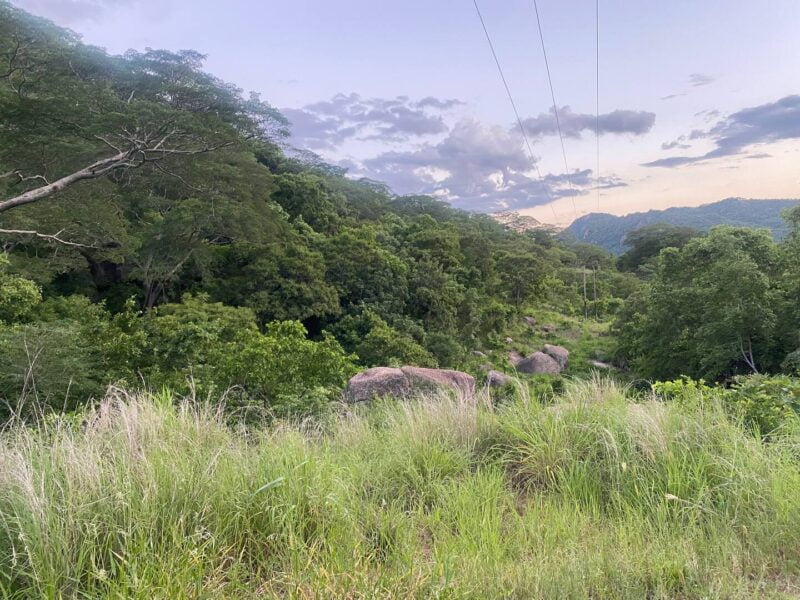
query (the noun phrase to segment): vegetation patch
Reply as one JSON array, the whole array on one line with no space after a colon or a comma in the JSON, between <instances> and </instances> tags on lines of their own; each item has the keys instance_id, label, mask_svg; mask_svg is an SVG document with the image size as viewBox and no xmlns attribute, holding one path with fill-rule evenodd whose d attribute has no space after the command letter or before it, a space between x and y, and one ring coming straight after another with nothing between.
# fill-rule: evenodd
<instances>
[{"instance_id":1,"label":"vegetation patch","mask_svg":"<svg viewBox=\"0 0 800 600\"><path fill-rule=\"evenodd\" d=\"M0 455L0 594L9 598L96 597L242 598L272 596L309 597L668 597L783 597L795 590L800 544L800 469L794 456L800 433L795 417L785 417L782 435L767 440L740 425L717 397L686 389L682 401L665 402L651 396L635 398L609 379L571 384L548 406L521 395L499 407L436 396L404 403L389 401L343 411L324 423L273 422L269 425L230 426L215 407L169 396L113 393L95 408L72 417L52 418L36 427L13 425L4 430Z\"/></svg>"}]
</instances>

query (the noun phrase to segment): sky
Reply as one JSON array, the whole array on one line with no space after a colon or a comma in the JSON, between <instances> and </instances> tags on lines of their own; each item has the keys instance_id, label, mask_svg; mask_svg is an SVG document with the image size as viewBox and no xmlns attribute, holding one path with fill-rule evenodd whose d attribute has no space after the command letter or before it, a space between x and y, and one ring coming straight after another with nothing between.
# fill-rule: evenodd
<instances>
[{"instance_id":1,"label":"sky","mask_svg":"<svg viewBox=\"0 0 800 600\"><path fill-rule=\"evenodd\" d=\"M619 214L677 206L693 206L731 197L800 199L800 0L599 0L599 99L596 93L596 17L594 0L538 0L538 9L553 86L551 95L533 0L476 0L523 124L523 136L493 58L473 0L281 0L11 0L15 5L79 32L85 41L119 54L130 48L195 49L207 55L207 70L278 107L292 122L291 146L315 152L330 162L346 167L350 175L385 181L398 194L430 194L463 209L484 212L514 210L560 226L592 211ZM596 130L599 100L599 171Z\"/></svg>"}]
</instances>

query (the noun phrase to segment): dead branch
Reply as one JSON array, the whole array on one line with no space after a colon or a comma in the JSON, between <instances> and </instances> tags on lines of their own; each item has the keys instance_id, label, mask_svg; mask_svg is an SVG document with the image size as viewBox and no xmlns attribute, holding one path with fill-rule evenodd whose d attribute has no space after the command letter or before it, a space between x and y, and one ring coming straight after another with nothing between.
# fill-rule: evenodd
<instances>
[{"instance_id":1,"label":"dead branch","mask_svg":"<svg viewBox=\"0 0 800 600\"><path fill-rule=\"evenodd\" d=\"M18 230L0 229L0 234L19 235L24 235L31 236L48 241L68 246L89 249L97 248L97 245L88 245L66 240L59 237L63 230L58 232L55 234L43 234L39 232L31 230Z\"/></svg>"},{"instance_id":2,"label":"dead branch","mask_svg":"<svg viewBox=\"0 0 800 600\"><path fill-rule=\"evenodd\" d=\"M111 156L99 160L84 168L45 185L27 191L9 199L0 201L0 213L24 205L36 202L53 195L82 180L98 178L118 169L135 169L147 164L163 160L172 155L187 156L203 154L234 144L230 141L199 148L187 148L179 146L167 147L162 146L175 132L169 132L157 140L145 134L123 130L125 135L115 136L125 141L126 148ZM97 138L113 148L117 147L105 138ZM21 180L41 179L47 182L42 175L25 178Z\"/></svg>"}]
</instances>

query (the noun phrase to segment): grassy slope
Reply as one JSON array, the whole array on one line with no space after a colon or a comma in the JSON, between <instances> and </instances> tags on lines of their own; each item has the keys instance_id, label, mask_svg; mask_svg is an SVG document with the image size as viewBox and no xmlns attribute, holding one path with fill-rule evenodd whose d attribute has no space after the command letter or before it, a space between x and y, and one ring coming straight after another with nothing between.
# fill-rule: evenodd
<instances>
[{"instance_id":1,"label":"grassy slope","mask_svg":"<svg viewBox=\"0 0 800 600\"><path fill-rule=\"evenodd\" d=\"M566 347L570 352L570 360L564 375L568 377L586 377L596 370L589 364L589 360L610 360L613 348L613 339L609 332L610 322L568 316L556 311L543 309L536 309L525 313L536 320L536 325L530 326L521 319L517 320L504 334L512 339L513 343L506 343L501 337L494 347L479 349L486 354L487 358L474 356L470 358L469 371L478 372L481 365L491 364L494 369L514 374L516 373L508 358L509 351L515 351L525 356L542 349L544 344L554 344ZM548 333L541 328L546 325L554 326L555 330Z\"/></svg>"},{"instance_id":2,"label":"grassy slope","mask_svg":"<svg viewBox=\"0 0 800 600\"><path fill-rule=\"evenodd\" d=\"M728 421L718 408L708 403L682 407L650 401L632 403L613 382L571 382L557 406L546 408L523 399L497 410L440 398L416 403L390 403L335 418L322 427L281 426L249 432L231 430L212 410L170 405L169 398L110 398L81 424L55 421L38 431L16 427L4 432L0 449L0 596L17 598L102 597L114 598L391 597L501 598L788 597L797 592L800 551L800 469L796 461L800 432L767 446Z\"/></svg>"}]
</instances>

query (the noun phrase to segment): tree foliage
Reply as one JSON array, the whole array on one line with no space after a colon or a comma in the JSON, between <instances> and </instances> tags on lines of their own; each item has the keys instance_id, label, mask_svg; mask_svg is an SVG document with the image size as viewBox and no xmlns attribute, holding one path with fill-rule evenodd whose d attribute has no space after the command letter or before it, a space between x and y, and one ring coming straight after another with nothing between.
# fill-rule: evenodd
<instances>
[{"instance_id":1,"label":"tree foliage","mask_svg":"<svg viewBox=\"0 0 800 600\"><path fill-rule=\"evenodd\" d=\"M5 263L0 269L0 395L10 406L29 396L55 408L101 394L107 384L163 386L200 394L234 387L237 401L277 411L310 411L332 398L356 365L405 364L452 367L464 364L468 351L497 338L512 319L533 303L550 301L568 312L578 312L581 300L574 282L579 265L589 264L603 270L593 300L598 316L612 311L630 289L611 280L616 274L606 253L590 246L567 248L545 232L514 233L485 215L468 214L427 196L396 196L382 183L351 177L302 148L286 152L283 139L289 124L272 106L205 72L200 52L149 50L116 56L85 44L75 34L0 2L0 255Z\"/></svg>"},{"instance_id":2,"label":"tree foliage","mask_svg":"<svg viewBox=\"0 0 800 600\"><path fill-rule=\"evenodd\" d=\"M791 282L793 270L786 268L787 247L776 246L768 232L740 228L720 227L711 230L707 237L691 239L682 249L669 248L661 252L651 282L641 293L631 297L617 321L621 352L642 375L657 378L670 378L680 374L714 380L739 374L778 370L790 350L798 329L796 323L785 329L786 313L794 310L787 283Z\"/></svg>"},{"instance_id":3,"label":"tree foliage","mask_svg":"<svg viewBox=\"0 0 800 600\"><path fill-rule=\"evenodd\" d=\"M653 261L664 248L681 248L690 240L701 235L701 232L690 227L684 227L660 223L640 228L627 233L624 240L624 245L629 249L617 259L617 264L620 270L631 272L641 271L652 265Z\"/></svg>"}]
</instances>

